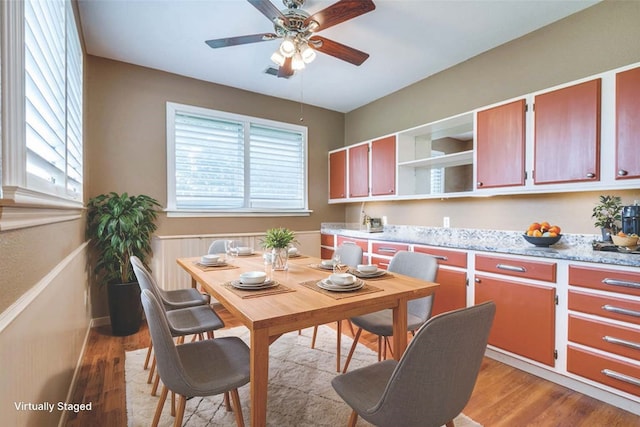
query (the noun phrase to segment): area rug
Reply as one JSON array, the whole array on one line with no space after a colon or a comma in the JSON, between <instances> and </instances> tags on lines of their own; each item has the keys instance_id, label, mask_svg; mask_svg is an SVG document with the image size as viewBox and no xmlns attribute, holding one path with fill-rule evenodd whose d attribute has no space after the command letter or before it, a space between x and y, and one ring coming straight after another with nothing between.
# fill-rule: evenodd
<instances>
[{"instance_id":1,"label":"area rug","mask_svg":"<svg viewBox=\"0 0 640 427\"><path fill-rule=\"evenodd\" d=\"M312 329L303 330L301 334L294 332L283 335L270 348L267 426L282 427L326 426L331 427L346 425L351 411L333 390L331 380L335 375L335 359L336 331L326 326L320 326L315 350L310 348ZM148 372L142 369L146 348L126 353L125 367L128 427L146 427L150 425L159 398L150 395L151 385L146 383ZM234 414L226 411L221 395L203 398L193 398L187 401L183 426L190 427L236 426ZM376 362L377 354L359 343L350 365L350 370ZM238 327L216 331L216 337L237 336L248 343L249 335L247 328ZM245 422L249 426L250 416L249 385L244 385L239 391ZM173 419L169 413L170 401L168 397L159 426L173 426ZM462 414L454 420L456 427L480 427L473 421ZM342 344L343 363L352 343L350 338L343 335ZM357 426L371 426L360 418Z\"/></svg>"}]
</instances>

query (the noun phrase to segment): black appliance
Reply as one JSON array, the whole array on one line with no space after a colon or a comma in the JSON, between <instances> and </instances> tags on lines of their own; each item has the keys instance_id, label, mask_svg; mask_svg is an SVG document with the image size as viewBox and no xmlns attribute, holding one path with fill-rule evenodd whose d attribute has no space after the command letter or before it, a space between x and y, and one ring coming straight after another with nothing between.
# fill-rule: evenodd
<instances>
[{"instance_id":1,"label":"black appliance","mask_svg":"<svg viewBox=\"0 0 640 427\"><path fill-rule=\"evenodd\" d=\"M632 234L640 235L640 205L635 204L630 206L624 206L622 210L621 218L622 226L622 230L624 233L629 235Z\"/></svg>"}]
</instances>

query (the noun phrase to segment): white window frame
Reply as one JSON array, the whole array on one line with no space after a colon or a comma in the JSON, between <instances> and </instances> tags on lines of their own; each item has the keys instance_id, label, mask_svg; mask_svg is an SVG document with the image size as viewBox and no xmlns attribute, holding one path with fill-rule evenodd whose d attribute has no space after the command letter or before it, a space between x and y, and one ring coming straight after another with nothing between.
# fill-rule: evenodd
<instances>
[{"instance_id":1,"label":"white window frame","mask_svg":"<svg viewBox=\"0 0 640 427\"><path fill-rule=\"evenodd\" d=\"M2 20L0 29L1 51L1 64L0 68L2 105L1 118L1 149L0 231L27 227L77 219L81 217L83 203L81 190L74 195L41 185L26 174L27 160L25 113L25 1L2 1L0 5L0 15ZM67 17L73 5L70 0L65 0ZM74 15L76 36L80 37L78 22Z\"/></svg>"},{"instance_id":2,"label":"white window frame","mask_svg":"<svg viewBox=\"0 0 640 427\"><path fill-rule=\"evenodd\" d=\"M293 124L220 111L194 106L171 102L167 102L166 106L167 168L167 217L221 217L230 216L234 217L241 216L307 216L312 212L308 206L308 134L307 127ZM175 115L180 112L231 121L242 122L246 129L252 124L289 130L301 133L303 137L304 163L304 172L303 209L281 209L251 208L245 207L241 208L194 210L178 209L176 204L175 135ZM244 170L246 176L249 170Z\"/></svg>"}]
</instances>

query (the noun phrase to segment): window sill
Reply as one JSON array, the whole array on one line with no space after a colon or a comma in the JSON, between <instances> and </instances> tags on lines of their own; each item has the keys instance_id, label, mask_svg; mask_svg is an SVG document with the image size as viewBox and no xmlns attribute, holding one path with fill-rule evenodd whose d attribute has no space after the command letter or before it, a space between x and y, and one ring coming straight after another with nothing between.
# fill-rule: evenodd
<instances>
[{"instance_id":1,"label":"window sill","mask_svg":"<svg viewBox=\"0 0 640 427\"><path fill-rule=\"evenodd\" d=\"M84 208L82 203L16 187L3 187L3 194L4 198L0 199L0 232L43 225L75 220L81 218Z\"/></svg>"},{"instance_id":2,"label":"window sill","mask_svg":"<svg viewBox=\"0 0 640 427\"><path fill-rule=\"evenodd\" d=\"M167 217L230 217L282 217L305 216L309 216L314 211L310 210L248 210L226 211L197 211L193 210L189 211L181 210L169 210L165 210Z\"/></svg>"}]
</instances>

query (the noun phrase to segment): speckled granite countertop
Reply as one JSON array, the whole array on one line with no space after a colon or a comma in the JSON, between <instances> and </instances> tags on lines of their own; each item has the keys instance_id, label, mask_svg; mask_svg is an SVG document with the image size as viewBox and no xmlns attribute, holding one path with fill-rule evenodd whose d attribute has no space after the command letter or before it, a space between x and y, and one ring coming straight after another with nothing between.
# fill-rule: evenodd
<instances>
[{"instance_id":1,"label":"speckled granite countertop","mask_svg":"<svg viewBox=\"0 0 640 427\"><path fill-rule=\"evenodd\" d=\"M592 250L592 242L600 236L592 235L564 234L561 240L556 244L548 248L539 248L535 247L524 240L521 232L484 230L478 229L449 228L414 226L386 225L383 232L371 233L360 230L359 224L333 223L322 223L321 232L325 234L338 234L358 238L435 246L458 249L490 252L589 262L625 266L640 267L640 254L627 254Z\"/></svg>"}]
</instances>

